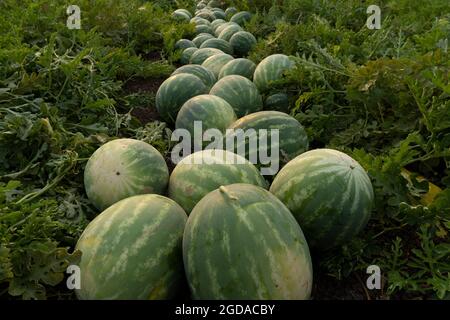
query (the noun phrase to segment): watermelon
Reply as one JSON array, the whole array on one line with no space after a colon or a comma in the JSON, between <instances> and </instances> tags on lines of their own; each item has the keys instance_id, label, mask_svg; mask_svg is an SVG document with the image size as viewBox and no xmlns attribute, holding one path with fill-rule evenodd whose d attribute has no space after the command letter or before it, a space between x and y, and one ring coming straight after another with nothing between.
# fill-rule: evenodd
<instances>
[{"instance_id":1,"label":"watermelon","mask_svg":"<svg viewBox=\"0 0 450 320\"><path fill-rule=\"evenodd\" d=\"M369 220L374 198L373 190L370 179L365 171L356 161L346 154L332 149L317 149L302 154L291 161L280 171L274 180L270 190L277 197L289 208L303 229L311 246L324 250L347 242L362 230Z\"/></svg>"},{"instance_id":2,"label":"watermelon","mask_svg":"<svg viewBox=\"0 0 450 320\"><path fill-rule=\"evenodd\" d=\"M218 37L218 38L226 41L230 41L231 37L236 33L243 30L242 29L239 25L233 25L230 25L223 29ZM217 30L218 30L221 28L219 27Z\"/></svg>"},{"instance_id":3,"label":"watermelon","mask_svg":"<svg viewBox=\"0 0 450 320\"><path fill-rule=\"evenodd\" d=\"M226 19L226 17L225 12L221 9L217 8L213 8L213 10L212 8L213 14L215 18L216 19Z\"/></svg>"},{"instance_id":4,"label":"watermelon","mask_svg":"<svg viewBox=\"0 0 450 320\"><path fill-rule=\"evenodd\" d=\"M262 110L262 98L253 82L246 78L238 75L231 75L222 78L211 88L210 94L212 94L220 97L227 101L233 108L237 116L241 117L247 114Z\"/></svg>"},{"instance_id":5,"label":"watermelon","mask_svg":"<svg viewBox=\"0 0 450 320\"><path fill-rule=\"evenodd\" d=\"M179 39L175 44L175 49L182 49L191 48L189 47L197 48L195 44L190 40L186 39Z\"/></svg>"},{"instance_id":6,"label":"watermelon","mask_svg":"<svg viewBox=\"0 0 450 320\"><path fill-rule=\"evenodd\" d=\"M271 95L266 98L264 106L266 110L274 110L286 112L289 110L289 98L287 94L285 93L277 93L272 95Z\"/></svg>"},{"instance_id":7,"label":"watermelon","mask_svg":"<svg viewBox=\"0 0 450 320\"><path fill-rule=\"evenodd\" d=\"M203 9L196 13L196 17L200 17L205 19L211 22L211 21L215 20L215 16L213 12L211 10L205 9Z\"/></svg>"},{"instance_id":8,"label":"watermelon","mask_svg":"<svg viewBox=\"0 0 450 320\"><path fill-rule=\"evenodd\" d=\"M215 83L216 82L216 78L214 74L209 70L202 66L198 65L189 64L176 69L172 74L172 76L177 74L186 73L191 74L196 76L202 80L206 87L210 89Z\"/></svg>"},{"instance_id":9,"label":"watermelon","mask_svg":"<svg viewBox=\"0 0 450 320\"><path fill-rule=\"evenodd\" d=\"M224 65L221 70L218 78L220 79L226 76L231 75L239 75L247 78L250 80L254 79L253 78L254 71L256 67L256 66L251 60L243 58L239 58L231 61Z\"/></svg>"},{"instance_id":10,"label":"watermelon","mask_svg":"<svg viewBox=\"0 0 450 320\"><path fill-rule=\"evenodd\" d=\"M226 23L226 21L222 19L217 19L212 22L211 23L211 28L212 28L215 33L216 31L216 29L221 25Z\"/></svg>"},{"instance_id":11,"label":"watermelon","mask_svg":"<svg viewBox=\"0 0 450 320\"><path fill-rule=\"evenodd\" d=\"M240 31L234 34L233 34L229 41L231 46L233 50L237 55L244 56L248 55L248 54L253 48L256 44L256 39L251 33L244 31Z\"/></svg>"},{"instance_id":12,"label":"watermelon","mask_svg":"<svg viewBox=\"0 0 450 320\"><path fill-rule=\"evenodd\" d=\"M173 12L176 12L183 13L187 15L191 20L192 16L191 12L186 9L178 9Z\"/></svg>"},{"instance_id":13,"label":"watermelon","mask_svg":"<svg viewBox=\"0 0 450 320\"><path fill-rule=\"evenodd\" d=\"M170 123L175 121L177 113L184 103L191 98L198 95L207 93L208 89L200 78L191 74L182 73L170 77L162 83L156 94L156 108L162 118L166 121Z\"/></svg>"},{"instance_id":14,"label":"watermelon","mask_svg":"<svg viewBox=\"0 0 450 320\"><path fill-rule=\"evenodd\" d=\"M181 207L172 200L159 195L151 194L134 196L120 201L104 211L88 224L77 243L76 249L81 251L82 255L80 264L81 288L76 291L77 297L82 300L154 300L174 298L179 295L184 282L182 252L182 238L187 216Z\"/></svg>"},{"instance_id":15,"label":"watermelon","mask_svg":"<svg viewBox=\"0 0 450 320\"><path fill-rule=\"evenodd\" d=\"M202 2L198 3L200 4L197 4L196 8L200 10L205 8L205 7L208 5Z\"/></svg>"},{"instance_id":16,"label":"watermelon","mask_svg":"<svg viewBox=\"0 0 450 320\"><path fill-rule=\"evenodd\" d=\"M234 7L230 7L226 9L225 12L227 18L230 18L238 12L238 10Z\"/></svg>"},{"instance_id":17,"label":"watermelon","mask_svg":"<svg viewBox=\"0 0 450 320\"><path fill-rule=\"evenodd\" d=\"M215 38L214 36L208 33L204 33L197 35L192 41L199 49L203 43L204 42L209 39L211 39Z\"/></svg>"},{"instance_id":18,"label":"watermelon","mask_svg":"<svg viewBox=\"0 0 450 320\"><path fill-rule=\"evenodd\" d=\"M123 199L132 196L140 194L153 193L162 194L166 189L168 183L169 175L168 168L162 155L152 146L144 142L132 139L115 139L103 145L94 152L87 162L84 173L84 184L86 193L89 199L97 209L102 210Z\"/></svg>"},{"instance_id":19,"label":"watermelon","mask_svg":"<svg viewBox=\"0 0 450 320\"><path fill-rule=\"evenodd\" d=\"M219 9L222 5L221 1L216 0L212 0L208 2L207 6L213 8L213 10L215 9Z\"/></svg>"},{"instance_id":20,"label":"watermelon","mask_svg":"<svg viewBox=\"0 0 450 320\"><path fill-rule=\"evenodd\" d=\"M224 99L211 95L200 95L188 100L181 108L177 116L175 125L176 129L185 129L189 131L194 143L201 148L203 146L202 139L196 141L196 136L194 130L194 121L201 121L202 128L203 132L209 129L216 129L225 134L225 130L237 119L233 109ZM209 144L208 141L205 146Z\"/></svg>"},{"instance_id":21,"label":"watermelon","mask_svg":"<svg viewBox=\"0 0 450 320\"><path fill-rule=\"evenodd\" d=\"M214 33L211 27L210 26L201 24L202 25L197 25L195 28L195 32L197 35L203 33L208 33L213 35Z\"/></svg>"},{"instance_id":22,"label":"watermelon","mask_svg":"<svg viewBox=\"0 0 450 320\"><path fill-rule=\"evenodd\" d=\"M190 19L191 19L190 16L183 12L176 11L172 13L172 18L176 20L176 21L189 23Z\"/></svg>"},{"instance_id":23,"label":"watermelon","mask_svg":"<svg viewBox=\"0 0 450 320\"><path fill-rule=\"evenodd\" d=\"M192 47L184 49L182 53L180 58L180 62L183 64L188 64L194 52L196 52L198 49L194 47Z\"/></svg>"},{"instance_id":24,"label":"watermelon","mask_svg":"<svg viewBox=\"0 0 450 320\"><path fill-rule=\"evenodd\" d=\"M201 48L203 49L199 49L195 52L193 54L191 57L190 62L192 64L197 64L201 65L206 59L214 55L219 54L223 54L223 51L213 48Z\"/></svg>"},{"instance_id":25,"label":"watermelon","mask_svg":"<svg viewBox=\"0 0 450 320\"><path fill-rule=\"evenodd\" d=\"M203 42L200 48L215 48L220 50L227 54L233 54L233 49L230 44L230 43L224 40L219 39L215 38L211 38Z\"/></svg>"},{"instance_id":26,"label":"watermelon","mask_svg":"<svg viewBox=\"0 0 450 320\"><path fill-rule=\"evenodd\" d=\"M313 277L311 257L307 243L300 227L284 204L265 189L253 185L239 183L226 186L222 186L206 195L193 209L187 221L183 238L183 258L187 278L193 299L230 300L295 300L308 299L311 293Z\"/></svg>"},{"instance_id":27,"label":"watermelon","mask_svg":"<svg viewBox=\"0 0 450 320\"><path fill-rule=\"evenodd\" d=\"M216 78L219 76L220 71L225 64L234 59L231 55L225 54L217 54L210 57L203 62L202 66L209 70L214 74Z\"/></svg>"},{"instance_id":28,"label":"watermelon","mask_svg":"<svg viewBox=\"0 0 450 320\"><path fill-rule=\"evenodd\" d=\"M179 162L172 173L169 182L169 197L175 201L183 207L185 211L189 214L194 207L204 196L222 185L227 185L235 183L246 183L255 185L266 188L267 184L256 167L239 155L224 150L216 149L209 149L197 152L188 156Z\"/></svg>"},{"instance_id":29,"label":"watermelon","mask_svg":"<svg viewBox=\"0 0 450 320\"><path fill-rule=\"evenodd\" d=\"M212 23L208 20L200 17L195 17L191 19L190 22L193 23L198 26L199 25L203 25L210 26L211 24Z\"/></svg>"},{"instance_id":30,"label":"watermelon","mask_svg":"<svg viewBox=\"0 0 450 320\"><path fill-rule=\"evenodd\" d=\"M242 129L251 136L255 136L259 138L261 134L259 130L264 129L268 130L267 134L270 138L270 130L278 130L279 136L279 143L275 144L269 138L267 146L258 145L257 149L249 150L249 143L247 140L236 146L235 153L241 148L245 148L246 159L257 165L258 155L262 152L264 154L274 156L270 150L275 147L279 152L279 163L285 164L300 154L308 150L309 144L306 132L302 125L294 118L285 113L274 111L262 111L250 114L238 120L228 128L232 130ZM226 138L233 138L233 131L230 131ZM249 129L254 129L252 135Z\"/></svg>"},{"instance_id":31,"label":"watermelon","mask_svg":"<svg viewBox=\"0 0 450 320\"><path fill-rule=\"evenodd\" d=\"M254 76L254 82L260 91L263 92L269 89L272 81L280 80L285 72L293 68L295 64L288 56L281 54L275 54L266 58L259 63L255 71Z\"/></svg>"},{"instance_id":32,"label":"watermelon","mask_svg":"<svg viewBox=\"0 0 450 320\"><path fill-rule=\"evenodd\" d=\"M235 23L231 22L227 22L220 25L215 29L214 34L218 37L224 29L225 29L230 26L238 26L239 28L239 25ZM242 28L241 30L238 31L242 31Z\"/></svg>"},{"instance_id":33,"label":"watermelon","mask_svg":"<svg viewBox=\"0 0 450 320\"><path fill-rule=\"evenodd\" d=\"M246 11L242 11L235 14L231 17L230 22L234 22L242 26L244 26L244 24L251 20L252 16L250 12Z\"/></svg>"}]
</instances>

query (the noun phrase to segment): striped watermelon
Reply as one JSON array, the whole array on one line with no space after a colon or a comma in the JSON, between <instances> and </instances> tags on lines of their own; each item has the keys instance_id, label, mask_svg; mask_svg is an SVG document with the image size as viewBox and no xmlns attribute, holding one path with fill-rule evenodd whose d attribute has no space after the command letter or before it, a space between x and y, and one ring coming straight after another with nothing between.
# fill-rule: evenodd
<instances>
[{"instance_id":1,"label":"striped watermelon","mask_svg":"<svg viewBox=\"0 0 450 320\"><path fill-rule=\"evenodd\" d=\"M218 9L223 11L223 10L218 8L222 6L222 5L221 1L216 0L212 0L208 2L208 6L214 9L211 10Z\"/></svg>"},{"instance_id":2,"label":"striped watermelon","mask_svg":"<svg viewBox=\"0 0 450 320\"><path fill-rule=\"evenodd\" d=\"M176 21L189 23L190 19L191 19L190 16L183 12L181 12L177 10L178 11L176 11L172 13L172 18L176 20Z\"/></svg>"},{"instance_id":3,"label":"striped watermelon","mask_svg":"<svg viewBox=\"0 0 450 320\"><path fill-rule=\"evenodd\" d=\"M246 11L242 11L235 14L231 17L230 22L234 22L242 26L244 26L244 24L251 20L252 16L250 12Z\"/></svg>"},{"instance_id":4,"label":"striped watermelon","mask_svg":"<svg viewBox=\"0 0 450 320\"><path fill-rule=\"evenodd\" d=\"M196 137L194 131L194 121L201 121L203 132L209 129L216 129L225 134L225 130L237 119L233 109L226 101L219 97L211 95L200 95L188 100L181 108L177 116L175 125L176 129L185 129L189 131L194 143L201 147L203 146L202 141L195 140Z\"/></svg>"},{"instance_id":5,"label":"striped watermelon","mask_svg":"<svg viewBox=\"0 0 450 320\"><path fill-rule=\"evenodd\" d=\"M211 27L207 25L201 24L202 25L197 25L195 28L195 32L197 35L203 33L208 33L212 35L214 34L214 33Z\"/></svg>"},{"instance_id":6,"label":"striped watermelon","mask_svg":"<svg viewBox=\"0 0 450 320\"><path fill-rule=\"evenodd\" d=\"M210 94L212 94L220 97L227 101L233 108L237 116L241 117L247 114L262 110L262 98L253 82L246 78L238 75L231 75L222 78L211 88Z\"/></svg>"},{"instance_id":7,"label":"striped watermelon","mask_svg":"<svg viewBox=\"0 0 450 320\"><path fill-rule=\"evenodd\" d=\"M184 49L189 48L191 47L196 48L196 46L191 40L185 39L179 39L175 44L175 49Z\"/></svg>"},{"instance_id":8,"label":"striped watermelon","mask_svg":"<svg viewBox=\"0 0 450 320\"><path fill-rule=\"evenodd\" d=\"M194 23L196 25L202 25L211 26L211 22L209 20L199 17L195 17L190 20L190 23Z\"/></svg>"},{"instance_id":9,"label":"striped watermelon","mask_svg":"<svg viewBox=\"0 0 450 320\"><path fill-rule=\"evenodd\" d=\"M178 9L173 12L178 12L186 14L189 18L190 20L192 17L192 16L191 12L186 9Z\"/></svg>"},{"instance_id":10,"label":"striped watermelon","mask_svg":"<svg viewBox=\"0 0 450 320\"><path fill-rule=\"evenodd\" d=\"M206 9L202 9L196 13L196 17L200 17L205 19L211 22L212 21L216 18L214 14L211 10Z\"/></svg>"},{"instance_id":11,"label":"striped watermelon","mask_svg":"<svg viewBox=\"0 0 450 320\"><path fill-rule=\"evenodd\" d=\"M236 33L244 30L238 25L233 25L235 24L231 25L230 25L223 29L218 37L218 38L226 41L230 41L231 37ZM219 27L217 30L218 30L221 28Z\"/></svg>"},{"instance_id":12,"label":"striped watermelon","mask_svg":"<svg viewBox=\"0 0 450 320\"><path fill-rule=\"evenodd\" d=\"M231 18L232 16L238 12L238 10L234 7L230 7L226 9L225 12L227 18Z\"/></svg>"},{"instance_id":13,"label":"striped watermelon","mask_svg":"<svg viewBox=\"0 0 450 320\"><path fill-rule=\"evenodd\" d=\"M207 5L206 3L202 2L201 2L197 4L196 8L200 10L206 7Z\"/></svg>"},{"instance_id":14,"label":"striped watermelon","mask_svg":"<svg viewBox=\"0 0 450 320\"><path fill-rule=\"evenodd\" d=\"M212 9L215 19L226 19L226 17L225 13L222 9L216 8L214 8Z\"/></svg>"},{"instance_id":15,"label":"striped watermelon","mask_svg":"<svg viewBox=\"0 0 450 320\"><path fill-rule=\"evenodd\" d=\"M168 299L179 295L183 282L182 238L187 216L181 207L173 201L162 196L152 194L134 196L120 201L107 209L90 222L78 241L76 249L82 251L82 256L80 265L81 287L76 293L79 299L86 300L98 299L113 300L147 300Z\"/></svg>"},{"instance_id":16,"label":"striped watermelon","mask_svg":"<svg viewBox=\"0 0 450 320\"><path fill-rule=\"evenodd\" d=\"M202 66L198 65L189 64L176 69L172 74L172 76L178 74L184 73L191 74L196 76L202 80L206 87L210 89L215 83L216 82L216 78L214 74L210 71Z\"/></svg>"},{"instance_id":17,"label":"striped watermelon","mask_svg":"<svg viewBox=\"0 0 450 320\"><path fill-rule=\"evenodd\" d=\"M180 62L183 64L188 64L194 52L196 52L198 49L194 47L192 47L184 49L182 53L180 58Z\"/></svg>"},{"instance_id":18,"label":"striped watermelon","mask_svg":"<svg viewBox=\"0 0 450 320\"><path fill-rule=\"evenodd\" d=\"M266 110L275 110L279 111L288 112L289 108L289 98L287 94L285 93L278 93L271 95L266 98L264 106Z\"/></svg>"},{"instance_id":19,"label":"striped watermelon","mask_svg":"<svg viewBox=\"0 0 450 320\"><path fill-rule=\"evenodd\" d=\"M211 27L213 30L215 34L217 28L221 25L226 23L226 21L222 19L217 19L212 22L211 23Z\"/></svg>"},{"instance_id":20,"label":"striped watermelon","mask_svg":"<svg viewBox=\"0 0 450 320\"><path fill-rule=\"evenodd\" d=\"M167 166L163 157L154 147L144 142L132 139L116 139L105 144L95 151L87 162L84 173L84 183L86 194L95 207L102 210L123 199L135 195L149 193L156 193L160 194L165 192L169 178L169 174Z\"/></svg>"},{"instance_id":21,"label":"striped watermelon","mask_svg":"<svg viewBox=\"0 0 450 320\"><path fill-rule=\"evenodd\" d=\"M251 33L244 31L240 31L236 33L230 38L230 44L234 52L239 55L244 56L248 55L248 54L256 44L256 39Z\"/></svg>"},{"instance_id":22,"label":"striped watermelon","mask_svg":"<svg viewBox=\"0 0 450 320\"><path fill-rule=\"evenodd\" d=\"M193 299L236 300L273 300L293 300L308 299L311 293L313 276L311 259L308 246L302 231L290 212L277 198L262 188L247 184L235 184L227 186L222 186L207 195L196 205L188 219L183 238L183 258L187 278Z\"/></svg>"},{"instance_id":23,"label":"striped watermelon","mask_svg":"<svg viewBox=\"0 0 450 320\"><path fill-rule=\"evenodd\" d=\"M254 76L254 82L260 91L263 92L269 89L272 81L280 80L286 71L292 69L295 65L291 58L285 55L281 54L275 54L266 58L259 63L255 71Z\"/></svg>"},{"instance_id":24,"label":"striped watermelon","mask_svg":"<svg viewBox=\"0 0 450 320\"><path fill-rule=\"evenodd\" d=\"M223 54L223 51L213 48L201 48L203 49L199 49L195 52L193 54L191 57L190 63L192 64L196 64L201 65L205 60L214 55L219 54Z\"/></svg>"},{"instance_id":25,"label":"striped watermelon","mask_svg":"<svg viewBox=\"0 0 450 320\"><path fill-rule=\"evenodd\" d=\"M255 149L249 151L249 143L247 140L243 143L236 146L236 153L240 148L244 148L247 160L255 164L258 163L258 156L263 150L263 154L272 155L271 148L277 148L279 151L279 163L285 164L300 154L308 150L309 144L306 132L302 125L294 118L285 113L274 111L260 111L243 117L232 124L229 128L233 130L242 129L251 136L255 136L259 138L261 134L259 130L264 129L268 130L267 134L270 136L270 130L278 130L279 136L279 141L278 146L268 139L268 145L263 147L260 145ZM231 130L226 138L233 138L233 134ZM255 129L251 135L249 129Z\"/></svg>"},{"instance_id":26,"label":"striped watermelon","mask_svg":"<svg viewBox=\"0 0 450 320\"><path fill-rule=\"evenodd\" d=\"M204 33L197 35L192 41L199 49L203 43L204 42L209 39L213 39L214 37L214 36L208 33Z\"/></svg>"},{"instance_id":27,"label":"striped watermelon","mask_svg":"<svg viewBox=\"0 0 450 320\"><path fill-rule=\"evenodd\" d=\"M199 77L189 74L181 73L170 77L162 83L156 94L156 108L162 118L166 121L170 123L175 121L177 113L184 103L191 98L198 95L207 93L208 89Z\"/></svg>"},{"instance_id":28,"label":"striped watermelon","mask_svg":"<svg viewBox=\"0 0 450 320\"><path fill-rule=\"evenodd\" d=\"M227 54L233 54L233 49L230 44L230 43L224 40L215 38L211 38L203 42L200 48L215 48L220 50Z\"/></svg>"},{"instance_id":29,"label":"striped watermelon","mask_svg":"<svg viewBox=\"0 0 450 320\"><path fill-rule=\"evenodd\" d=\"M239 75L247 78L251 81L253 79L253 75L256 68L256 66L251 60L243 58L239 58L231 61L224 65L221 70L219 74L219 79L229 75Z\"/></svg>"},{"instance_id":30,"label":"striped watermelon","mask_svg":"<svg viewBox=\"0 0 450 320\"><path fill-rule=\"evenodd\" d=\"M235 183L244 183L253 184L262 187L267 187L267 183L261 175L255 166L240 156L230 152L218 149L208 149L191 154L179 162L172 173L169 182L169 197L180 204L188 214L192 209L204 196L222 185L227 185Z\"/></svg>"},{"instance_id":31,"label":"striped watermelon","mask_svg":"<svg viewBox=\"0 0 450 320\"><path fill-rule=\"evenodd\" d=\"M374 196L370 179L362 167L353 159L344 153L330 149L317 149L302 154L287 164L276 177L270 189L291 211L305 232L311 246L321 249L325 249L345 243L362 230L368 221L370 217Z\"/></svg>"},{"instance_id":32,"label":"striped watermelon","mask_svg":"<svg viewBox=\"0 0 450 320\"><path fill-rule=\"evenodd\" d=\"M218 54L210 57L203 62L202 66L209 70L214 74L216 78L219 76L220 71L225 64L235 59L231 55L225 54Z\"/></svg>"},{"instance_id":33,"label":"striped watermelon","mask_svg":"<svg viewBox=\"0 0 450 320\"><path fill-rule=\"evenodd\" d=\"M220 25L216 28L214 32L215 36L219 37L222 31L228 27L231 26L238 26L239 28L239 25L235 23L231 22L227 22ZM242 31L242 28L241 30L238 31Z\"/></svg>"}]
</instances>

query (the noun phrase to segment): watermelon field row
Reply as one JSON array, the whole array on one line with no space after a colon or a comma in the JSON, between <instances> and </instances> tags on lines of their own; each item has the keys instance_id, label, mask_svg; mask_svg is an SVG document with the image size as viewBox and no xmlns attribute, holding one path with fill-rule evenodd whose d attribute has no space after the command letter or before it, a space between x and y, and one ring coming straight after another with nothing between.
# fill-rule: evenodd
<instances>
[{"instance_id":1,"label":"watermelon field row","mask_svg":"<svg viewBox=\"0 0 450 320\"><path fill-rule=\"evenodd\" d=\"M330 2L317 0L269 1L212 0L188 1L79 1L80 29L72 29L65 21L72 18L64 1L6 1L1 4L0 72L0 296L5 299L448 299L450 290L450 178L450 108L448 39L450 32L450 5L444 0L436 0L411 13L411 1L388 1L381 6L382 17L380 29L366 28L366 6L354 0Z\"/></svg>"}]
</instances>

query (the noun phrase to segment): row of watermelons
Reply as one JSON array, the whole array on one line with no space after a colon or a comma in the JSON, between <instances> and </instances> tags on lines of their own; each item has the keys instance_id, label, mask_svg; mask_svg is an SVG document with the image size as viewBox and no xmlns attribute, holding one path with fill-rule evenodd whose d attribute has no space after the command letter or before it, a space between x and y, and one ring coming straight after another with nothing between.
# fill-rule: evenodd
<instances>
[{"instance_id":1,"label":"row of watermelons","mask_svg":"<svg viewBox=\"0 0 450 320\"><path fill-rule=\"evenodd\" d=\"M274 111L263 111L262 96L283 73L294 65L290 58L281 54L268 57L257 66L250 60L243 58L235 59L233 55L245 55L256 40L241 28L252 14L231 8L223 12L218 1L199 1L194 18L188 10L180 9L173 13L174 18L195 23L198 36L191 41L186 39L178 41L177 47L184 48L182 59L186 63L162 84L157 94L157 108L163 118L181 128L192 130L193 120L203 121L203 129L216 128L223 132L228 128L280 129L280 151L285 165L277 175L270 187L255 165L237 154L222 150L206 150L194 153L182 160L170 175L163 156L149 144L131 139L117 139L103 145L90 158L85 169L85 186L88 197L102 213L90 223L78 241L77 248L82 251L81 266L81 288L77 292L79 299L166 299L178 296L186 278L193 299L308 299L312 286L312 267L309 247L321 250L345 243L362 229L369 219L373 197L371 182L362 167L348 155L332 149L319 149L308 151L308 141L305 131L297 120L285 113Z\"/></svg>"}]
</instances>

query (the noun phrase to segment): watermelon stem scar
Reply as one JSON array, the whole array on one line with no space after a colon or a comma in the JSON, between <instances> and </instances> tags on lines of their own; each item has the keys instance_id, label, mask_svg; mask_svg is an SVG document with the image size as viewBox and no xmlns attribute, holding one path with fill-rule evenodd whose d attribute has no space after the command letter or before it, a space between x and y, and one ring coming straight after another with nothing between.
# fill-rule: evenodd
<instances>
[{"instance_id":1,"label":"watermelon stem scar","mask_svg":"<svg viewBox=\"0 0 450 320\"><path fill-rule=\"evenodd\" d=\"M231 194L230 193L226 187L224 186L220 186L219 188L220 192L224 194L228 199L233 200L237 200L239 199L235 196Z\"/></svg>"}]
</instances>

